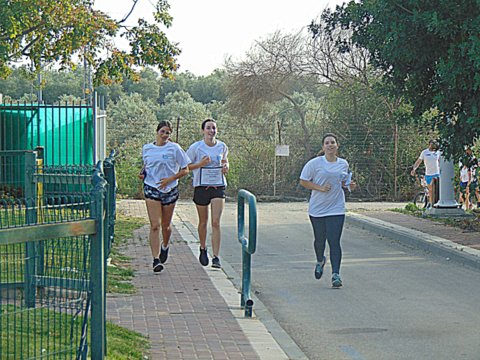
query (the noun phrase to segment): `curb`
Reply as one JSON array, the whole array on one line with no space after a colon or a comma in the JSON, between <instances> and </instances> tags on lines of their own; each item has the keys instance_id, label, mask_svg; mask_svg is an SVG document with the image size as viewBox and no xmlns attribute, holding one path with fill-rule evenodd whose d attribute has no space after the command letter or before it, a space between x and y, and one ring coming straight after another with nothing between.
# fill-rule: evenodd
<instances>
[{"instance_id":1,"label":"curb","mask_svg":"<svg viewBox=\"0 0 480 360\"><path fill-rule=\"evenodd\" d=\"M265 305L255 296L252 290L251 297L254 302L253 312L254 314L253 318L258 320L266 329L276 343L285 354L289 360L308 360L308 358L289 335L274 318ZM178 221L175 220L176 227L184 240L190 247L194 255L199 243L196 234L196 230L193 225L176 214ZM233 267L227 261L222 261L222 274L235 290L236 294L236 301L234 307L239 308L239 302L240 296L239 290L241 287L241 275L237 273ZM262 354L264 359L282 359L272 351L269 355ZM243 318L243 311L239 310L237 320L240 322L249 318ZM211 276L210 272L206 271L208 275ZM252 344L255 350L255 344ZM252 342L253 339L248 339Z\"/></svg>"},{"instance_id":2,"label":"curb","mask_svg":"<svg viewBox=\"0 0 480 360\"><path fill-rule=\"evenodd\" d=\"M437 236L431 235L415 230L410 229L397 225L356 213L348 212L346 218L346 223L352 225L360 227L364 229L395 240L399 242L428 252L434 255L452 260L480 270L480 250L474 249Z\"/></svg>"}]
</instances>

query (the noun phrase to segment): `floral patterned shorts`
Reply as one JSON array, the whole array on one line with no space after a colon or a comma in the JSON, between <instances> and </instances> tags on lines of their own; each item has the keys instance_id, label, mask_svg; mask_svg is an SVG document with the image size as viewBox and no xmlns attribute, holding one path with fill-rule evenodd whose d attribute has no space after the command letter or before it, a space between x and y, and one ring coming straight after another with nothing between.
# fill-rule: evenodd
<instances>
[{"instance_id":1,"label":"floral patterned shorts","mask_svg":"<svg viewBox=\"0 0 480 360\"><path fill-rule=\"evenodd\" d=\"M170 192L166 193L164 193L160 191L156 188L146 184L144 184L144 195L146 199L157 200L155 201L160 201L162 205L169 205L174 203L178 200L179 196L179 194L178 187L173 188Z\"/></svg>"}]
</instances>

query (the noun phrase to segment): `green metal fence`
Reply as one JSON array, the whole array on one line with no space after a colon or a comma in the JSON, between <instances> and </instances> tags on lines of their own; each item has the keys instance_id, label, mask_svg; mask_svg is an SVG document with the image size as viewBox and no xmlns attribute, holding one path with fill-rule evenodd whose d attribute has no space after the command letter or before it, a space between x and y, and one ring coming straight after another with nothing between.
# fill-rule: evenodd
<instances>
[{"instance_id":1,"label":"green metal fence","mask_svg":"<svg viewBox=\"0 0 480 360\"><path fill-rule=\"evenodd\" d=\"M106 351L105 315L106 261L113 239L115 211L115 194L114 155L94 166L43 166L39 152L31 151L0 152L0 164L9 164L17 175L2 176L4 167L0 176L1 186L6 189L21 189L15 193L5 189L0 202L0 359L85 359L89 356L94 359L102 359ZM51 183L56 185L55 191L44 191Z\"/></svg>"},{"instance_id":2,"label":"green metal fence","mask_svg":"<svg viewBox=\"0 0 480 360\"><path fill-rule=\"evenodd\" d=\"M44 160L46 164L51 165L94 164L95 137L94 110L92 106L77 104L54 105L38 104L0 104L0 150L22 150L26 149L33 150L40 145L45 148Z\"/></svg>"}]
</instances>

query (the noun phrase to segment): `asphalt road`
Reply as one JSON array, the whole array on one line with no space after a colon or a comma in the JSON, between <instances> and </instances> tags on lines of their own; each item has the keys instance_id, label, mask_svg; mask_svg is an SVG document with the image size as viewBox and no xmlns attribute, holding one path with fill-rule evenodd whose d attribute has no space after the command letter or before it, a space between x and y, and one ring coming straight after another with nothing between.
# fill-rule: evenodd
<instances>
[{"instance_id":1,"label":"asphalt road","mask_svg":"<svg viewBox=\"0 0 480 360\"><path fill-rule=\"evenodd\" d=\"M437 359L480 359L480 301L479 272L443 258L435 257L425 252L406 247L392 240L353 226L345 227L342 239L343 259L341 272L345 287L333 290L330 285L330 263L326 265L324 277L319 281L314 279L313 272L315 261L313 250L313 237L305 203L258 203L258 238L257 251L252 260L252 289L277 321L310 359ZM229 263L237 272L241 273L241 250L237 238L237 217L236 204L228 203L222 221L222 237L221 260ZM195 209L191 202L180 202L176 210L182 220L196 225Z\"/></svg>"}]
</instances>

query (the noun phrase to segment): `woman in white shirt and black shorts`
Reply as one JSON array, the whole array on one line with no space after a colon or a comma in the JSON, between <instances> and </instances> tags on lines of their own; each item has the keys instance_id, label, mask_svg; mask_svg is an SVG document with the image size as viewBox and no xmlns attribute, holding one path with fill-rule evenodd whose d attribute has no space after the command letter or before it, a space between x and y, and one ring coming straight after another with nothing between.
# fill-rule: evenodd
<instances>
[{"instance_id":1,"label":"woman in white shirt and black shorts","mask_svg":"<svg viewBox=\"0 0 480 360\"><path fill-rule=\"evenodd\" d=\"M193 200L196 205L199 220L198 227L198 231L200 243L200 249L199 262L206 267L209 263L206 244L207 228L210 207L211 213L212 239L212 267L217 268L221 268L219 255L221 236L220 221L224 207L225 197L226 181L225 174L229 171L228 154L228 149L225 143L216 138L218 128L215 120L211 119L207 119L202 122L201 128L203 135L203 139L192 144L186 152L192 162L188 167L193 173L194 196Z\"/></svg>"}]
</instances>

